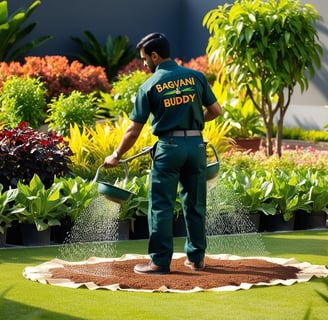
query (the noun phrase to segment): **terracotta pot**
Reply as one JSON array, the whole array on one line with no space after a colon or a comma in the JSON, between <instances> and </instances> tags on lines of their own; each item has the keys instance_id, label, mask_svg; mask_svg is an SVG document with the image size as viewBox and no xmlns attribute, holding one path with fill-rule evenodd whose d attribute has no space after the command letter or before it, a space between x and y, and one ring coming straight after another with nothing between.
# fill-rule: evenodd
<instances>
[{"instance_id":1,"label":"terracotta pot","mask_svg":"<svg viewBox=\"0 0 328 320\"><path fill-rule=\"evenodd\" d=\"M259 150L261 145L261 137L256 137L252 138L237 138L235 139L236 143L237 146L241 149L246 151L247 150L254 152Z\"/></svg>"}]
</instances>

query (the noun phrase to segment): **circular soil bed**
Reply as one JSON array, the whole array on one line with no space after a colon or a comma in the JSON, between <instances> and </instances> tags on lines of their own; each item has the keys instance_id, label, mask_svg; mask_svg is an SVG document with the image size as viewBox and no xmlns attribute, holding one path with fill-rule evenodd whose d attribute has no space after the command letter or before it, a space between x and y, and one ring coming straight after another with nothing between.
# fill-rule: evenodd
<instances>
[{"instance_id":1,"label":"circular soil bed","mask_svg":"<svg viewBox=\"0 0 328 320\"><path fill-rule=\"evenodd\" d=\"M207 258L205 259L206 267L204 271L193 271L183 265L185 258L181 258L173 260L171 266L171 273L166 275L145 275L135 274L133 270L136 263L148 263L147 259L137 259L121 261L103 262L93 264L71 265L67 265L62 268L49 269L54 279L68 279L75 283L81 283L92 282L99 286L106 286L115 284L119 284L121 289L150 290L154 290L164 287L175 290L191 290L197 287L204 289L208 289L227 286L238 286L243 283L257 284L261 282L268 283L278 279L284 280L297 278L296 274L301 270L292 266L285 266L258 259L222 260Z\"/></svg>"}]
</instances>

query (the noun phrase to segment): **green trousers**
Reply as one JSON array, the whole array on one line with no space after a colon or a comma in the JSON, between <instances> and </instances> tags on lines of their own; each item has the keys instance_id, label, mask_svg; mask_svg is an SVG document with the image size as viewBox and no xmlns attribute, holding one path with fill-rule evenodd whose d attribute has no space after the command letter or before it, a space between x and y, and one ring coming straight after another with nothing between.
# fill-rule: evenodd
<instances>
[{"instance_id":1,"label":"green trousers","mask_svg":"<svg viewBox=\"0 0 328 320\"><path fill-rule=\"evenodd\" d=\"M172 137L166 136L159 139L153 158L153 163L151 172L149 192L149 212L148 217L150 238L148 252L152 260L156 265L163 266L169 266L173 255L173 215L176 202L178 187L179 189L186 226L187 234L185 245L185 251L190 261L199 262L204 258L206 246L205 224L206 208L206 147L204 142L202 136L184 137Z\"/></svg>"}]
</instances>

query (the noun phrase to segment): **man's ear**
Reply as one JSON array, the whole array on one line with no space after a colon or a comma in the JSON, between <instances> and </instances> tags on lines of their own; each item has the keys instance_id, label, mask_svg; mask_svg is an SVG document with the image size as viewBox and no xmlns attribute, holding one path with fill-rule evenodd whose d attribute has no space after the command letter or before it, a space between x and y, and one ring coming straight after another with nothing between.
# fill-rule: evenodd
<instances>
[{"instance_id":1,"label":"man's ear","mask_svg":"<svg viewBox=\"0 0 328 320\"><path fill-rule=\"evenodd\" d=\"M154 63L158 62L160 58L160 57L157 52L153 51L152 53L151 51L151 57Z\"/></svg>"}]
</instances>

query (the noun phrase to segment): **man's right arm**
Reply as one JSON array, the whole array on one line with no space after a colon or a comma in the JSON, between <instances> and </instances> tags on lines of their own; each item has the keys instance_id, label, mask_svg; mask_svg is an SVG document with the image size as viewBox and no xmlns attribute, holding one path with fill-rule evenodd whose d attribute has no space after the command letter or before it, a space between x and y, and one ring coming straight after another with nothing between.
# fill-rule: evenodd
<instances>
[{"instance_id":1,"label":"man's right arm","mask_svg":"<svg viewBox=\"0 0 328 320\"><path fill-rule=\"evenodd\" d=\"M112 155L106 157L104 163L105 167L109 168L110 167L114 167L118 164L120 159L123 155L126 152L134 145L140 134L142 129L143 129L144 124L132 121L131 123L124 134L122 139L118 147L115 151L118 153L118 157L116 157Z\"/></svg>"},{"instance_id":2,"label":"man's right arm","mask_svg":"<svg viewBox=\"0 0 328 320\"><path fill-rule=\"evenodd\" d=\"M206 107L204 111L204 118L205 122L210 121L214 119L219 116L222 112L222 109L218 102L216 102L212 104L211 105Z\"/></svg>"}]
</instances>

